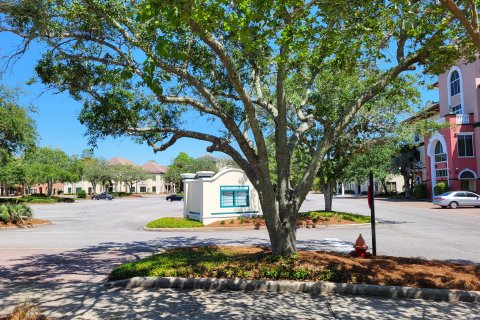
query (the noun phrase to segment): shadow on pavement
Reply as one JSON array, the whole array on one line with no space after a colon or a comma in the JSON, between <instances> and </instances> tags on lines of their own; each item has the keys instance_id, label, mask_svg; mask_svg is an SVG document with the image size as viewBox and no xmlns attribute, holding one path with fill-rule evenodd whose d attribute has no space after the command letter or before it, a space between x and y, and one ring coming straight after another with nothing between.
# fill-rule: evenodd
<instances>
[{"instance_id":1,"label":"shadow on pavement","mask_svg":"<svg viewBox=\"0 0 480 320\"><path fill-rule=\"evenodd\" d=\"M8 266L0 266L0 282L17 281L76 281L97 282L108 275L113 268L125 262L140 259L165 249L182 246L221 244L232 245L232 241L225 239L208 238L200 240L194 237L176 237L146 241L140 241L129 243L121 243L109 242L56 254L36 254L10 260ZM235 245L268 245L264 239L246 238L245 240L235 239Z\"/></svg>"}]
</instances>

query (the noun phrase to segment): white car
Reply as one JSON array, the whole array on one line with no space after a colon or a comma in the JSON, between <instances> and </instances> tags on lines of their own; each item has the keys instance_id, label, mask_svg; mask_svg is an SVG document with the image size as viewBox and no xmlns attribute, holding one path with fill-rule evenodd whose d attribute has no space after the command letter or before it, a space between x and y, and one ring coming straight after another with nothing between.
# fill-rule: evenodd
<instances>
[{"instance_id":1,"label":"white car","mask_svg":"<svg viewBox=\"0 0 480 320\"><path fill-rule=\"evenodd\" d=\"M450 208L454 209L460 206L471 206L480 207L480 195L467 191L450 191L434 197L432 199L432 203L440 206L443 208L451 207Z\"/></svg>"}]
</instances>

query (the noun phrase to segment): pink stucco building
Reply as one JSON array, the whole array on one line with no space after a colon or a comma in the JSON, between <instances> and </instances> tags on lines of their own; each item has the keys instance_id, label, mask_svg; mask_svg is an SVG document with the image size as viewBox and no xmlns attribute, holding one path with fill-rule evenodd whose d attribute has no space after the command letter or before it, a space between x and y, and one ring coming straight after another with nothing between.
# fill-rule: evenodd
<instances>
[{"instance_id":1,"label":"pink stucco building","mask_svg":"<svg viewBox=\"0 0 480 320\"><path fill-rule=\"evenodd\" d=\"M452 190L470 190L478 193L480 189L480 66L480 59L472 63L461 63L451 68L439 76L438 82L439 96L439 103L432 119L440 123L451 124L446 128L442 129L430 137L425 137L423 148L425 159L425 174L423 178L427 186L429 196L431 196L434 185L440 181L446 181Z\"/></svg>"}]
</instances>

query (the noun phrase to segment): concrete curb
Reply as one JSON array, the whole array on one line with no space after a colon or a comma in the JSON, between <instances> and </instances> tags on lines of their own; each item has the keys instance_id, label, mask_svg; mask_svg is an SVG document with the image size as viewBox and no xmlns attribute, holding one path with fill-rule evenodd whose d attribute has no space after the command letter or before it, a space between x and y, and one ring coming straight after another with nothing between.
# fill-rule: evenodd
<instances>
[{"instance_id":1,"label":"concrete curb","mask_svg":"<svg viewBox=\"0 0 480 320\"><path fill-rule=\"evenodd\" d=\"M403 298L455 302L459 301L480 303L480 291L470 291L439 289L418 288L395 286L386 286L362 284L354 284L323 282L272 281L233 279L198 278L150 277L134 277L134 278L110 282L107 282L103 285L108 288L118 287L131 288L139 287L144 288L164 288L187 289L221 290L236 291L265 291L281 293L307 293L330 294L339 294L382 297L391 298Z\"/></svg>"},{"instance_id":2,"label":"concrete curb","mask_svg":"<svg viewBox=\"0 0 480 320\"><path fill-rule=\"evenodd\" d=\"M177 232L181 231L192 232L199 232L222 231L234 231L257 230L266 230L266 226L260 226L258 229L254 227L248 226L250 227L208 227L186 228L155 228L143 227L143 230L147 231L160 232ZM299 229L315 229L338 228L354 227L363 226L370 226L370 223L363 223L361 224L343 224L321 225L317 225L313 228L300 227Z\"/></svg>"}]
</instances>

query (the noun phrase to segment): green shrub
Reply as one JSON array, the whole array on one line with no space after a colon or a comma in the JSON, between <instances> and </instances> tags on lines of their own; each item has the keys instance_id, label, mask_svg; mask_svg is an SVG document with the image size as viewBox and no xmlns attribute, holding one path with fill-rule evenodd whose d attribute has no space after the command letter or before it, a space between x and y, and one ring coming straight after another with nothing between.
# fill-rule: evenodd
<instances>
[{"instance_id":1,"label":"green shrub","mask_svg":"<svg viewBox=\"0 0 480 320\"><path fill-rule=\"evenodd\" d=\"M3 204L1 205L0 206L0 221L6 223L10 222L11 218L10 213L10 206Z\"/></svg>"},{"instance_id":2,"label":"green shrub","mask_svg":"<svg viewBox=\"0 0 480 320\"><path fill-rule=\"evenodd\" d=\"M81 190L79 191L78 191L76 195L77 195L77 198L84 199L87 197L87 194L85 190Z\"/></svg>"},{"instance_id":3,"label":"green shrub","mask_svg":"<svg viewBox=\"0 0 480 320\"><path fill-rule=\"evenodd\" d=\"M423 199L427 198L427 191L426 184L419 184L415 186L413 190L413 196L418 199Z\"/></svg>"},{"instance_id":4,"label":"green shrub","mask_svg":"<svg viewBox=\"0 0 480 320\"><path fill-rule=\"evenodd\" d=\"M447 183L445 182L438 182L434 187L434 195L439 195L444 193L448 191L450 191L450 189Z\"/></svg>"}]
</instances>

